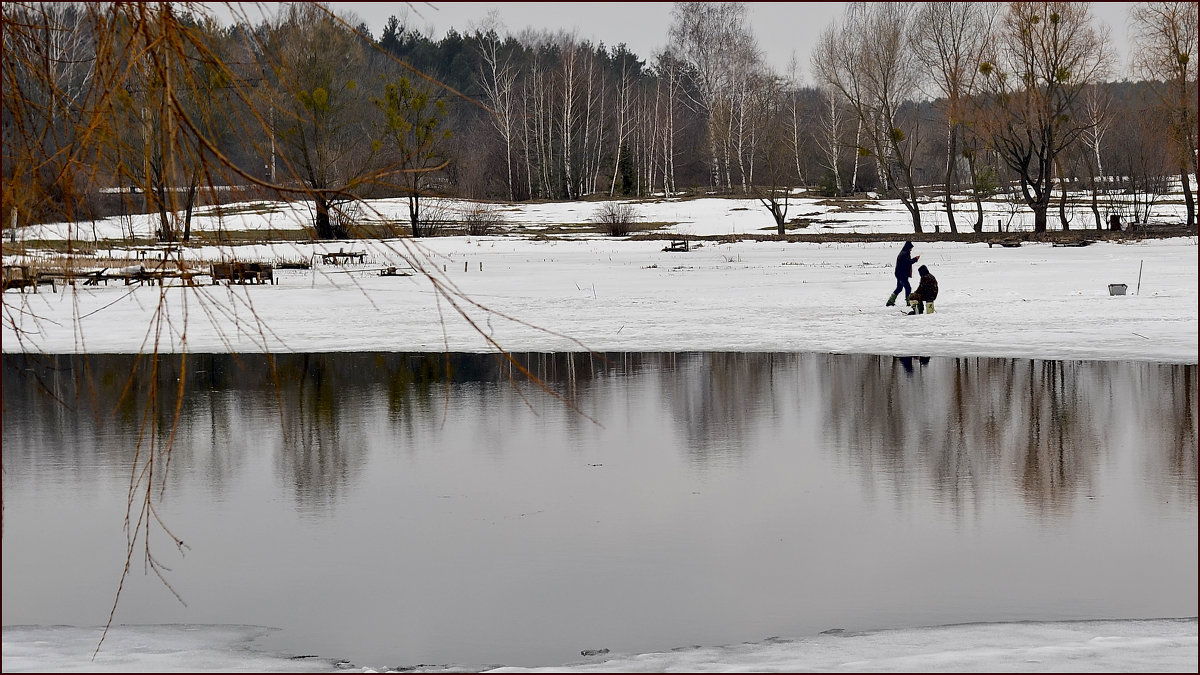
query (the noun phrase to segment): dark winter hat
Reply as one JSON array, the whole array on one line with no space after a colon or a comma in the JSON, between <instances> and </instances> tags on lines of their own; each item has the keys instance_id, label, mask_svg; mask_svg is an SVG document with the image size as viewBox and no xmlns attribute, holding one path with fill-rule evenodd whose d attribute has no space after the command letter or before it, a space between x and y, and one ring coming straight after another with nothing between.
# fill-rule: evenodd
<instances>
[{"instance_id":1,"label":"dark winter hat","mask_svg":"<svg viewBox=\"0 0 1200 675\"><path fill-rule=\"evenodd\" d=\"M923 265L922 265L918 267L918 271L921 276L925 276L929 273L928 270L927 266Z\"/></svg>"},{"instance_id":2,"label":"dark winter hat","mask_svg":"<svg viewBox=\"0 0 1200 675\"><path fill-rule=\"evenodd\" d=\"M913 247L914 246L912 242L910 241L906 241L903 247L905 249L909 249Z\"/></svg>"}]
</instances>

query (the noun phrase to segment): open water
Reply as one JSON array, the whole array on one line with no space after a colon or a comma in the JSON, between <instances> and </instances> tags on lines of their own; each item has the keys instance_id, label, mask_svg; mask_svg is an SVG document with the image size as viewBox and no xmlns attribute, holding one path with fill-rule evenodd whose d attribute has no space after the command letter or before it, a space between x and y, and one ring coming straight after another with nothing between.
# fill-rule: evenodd
<instances>
[{"instance_id":1,"label":"open water","mask_svg":"<svg viewBox=\"0 0 1200 675\"><path fill-rule=\"evenodd\" d=\"M553 665L578 661L583 650L635 653L851 631L986 622L1195 617L1197 612L1197 374L1196 365L773 353L514 354L512 360L475 354L332 353L287 355L52 356L5 354L3 361L3 625L104 625L131 554L113 623L274 626L268 646L287 654L344 658L359 664Z\"/></svg>"}]
</instances>

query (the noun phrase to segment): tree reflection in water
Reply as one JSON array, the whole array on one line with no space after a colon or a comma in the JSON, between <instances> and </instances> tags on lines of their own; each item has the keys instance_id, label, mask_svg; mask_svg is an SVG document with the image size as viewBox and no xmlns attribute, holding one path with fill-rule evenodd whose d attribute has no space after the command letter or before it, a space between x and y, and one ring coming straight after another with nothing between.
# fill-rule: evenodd
<instances>
[{"instance_id":1,"label":"tree reflection in water","mask_svg":"<svg viewBox=\"0 0 1200 675\"><path fill-rule=\"evenodd\" d=\"M868 490L904 500L925 486L937 501L957 513L970 513L991 490L1016 489L1033 511L1052 517L1093 492L1098 468L1113 448L1132 444L1157 498L1195 503L1197 496L1197 366L1144 363L770 353L514 353L513 358L561 398L555 399L527 381L512 363L488 354L327 353L286 355L188 354L183 401L176 401L180 357L120 355L63 356L5 354L3 386L6 456L78 467L91 452L108 452L103 462L125 467L135 446L153 436L161 445L171 434L176 402L180 408L172 470L203 471L215 491L234 478L247 452L272 452L279 482L291 491L302 510L322 513L357 483L374 438L387 433L394 452L413 452L418 438L436 441L442 429L473 417L483 420L493 434L504 434L515 404L544 412L574 406L581 412L561 415L572 439L584 439L596 425L590 417L618 396L633 404L658 406L693 465L740 463L751 439L791 415L809 415L837 460L853 467ZM154 410L150 425L142 425L145 410ZM621 419L599 418L599 424L621 424Z\"/></svg>"}]
</instances>

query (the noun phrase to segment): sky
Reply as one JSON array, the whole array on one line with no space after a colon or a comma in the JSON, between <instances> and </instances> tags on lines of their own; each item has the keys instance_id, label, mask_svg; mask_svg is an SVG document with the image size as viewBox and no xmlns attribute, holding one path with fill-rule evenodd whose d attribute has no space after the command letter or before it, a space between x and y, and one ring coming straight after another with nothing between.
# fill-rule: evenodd
<instances>
[{"instance_id":1,"label":"sky","mask_svg":"<svg viewBox=\"0 0 1200 675\"><path fill-rule=\"evenodd\" d=\"M508 32L516 34L529 27L539 30L576 32L578 38L613 45L624 43L643 60L650 60L654 52L666 45L673 3L656 2L330 2L335 11L352 12L368 25L377 39L388 17L394 15L411 26L439 40L451 26L460 32L468 32L482 24L490 12L496 11ZM812 46L822 31L841 16L845 2L747 2L749 22L767 61L780 73L787 73L790 59L795 52L799 66L798 75L810 82L809 63ZM1097 2L1092 5L1093 15L1112 28L1112 36L1123 70L1128 51L1126 23L1131 2Z\"/></svg>"}]
</instances>

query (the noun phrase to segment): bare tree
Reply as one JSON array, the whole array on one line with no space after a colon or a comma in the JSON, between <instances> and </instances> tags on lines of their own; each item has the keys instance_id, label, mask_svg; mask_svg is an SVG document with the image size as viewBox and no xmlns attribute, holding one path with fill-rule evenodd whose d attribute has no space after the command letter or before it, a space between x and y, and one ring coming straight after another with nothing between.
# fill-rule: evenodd
<instances>
[{"instance_id":1,"label":"bare tree","mask_svg":"<svg viewBox=\"0 0 1200 675\"><path fill-rule=\"evenodd\" d=\"M572 169L572 148L574 139L577 90L577 81L580 56L577 42L573 35L559 35L558 47L559 51L559 99L560 113L557 121L561 147L560 149L561 169L563 173L561 196L568 199L579 197L578 191L574 189Z\"/></svg>"},{"instance_id":2,"label":"bare tree","mask_svg":"<svg viewBox=\"0 0 1200 675\"><path fill-rule=\"evenodd\" d=\"M1088 121L1074 112L1075 104L1087 84L1101 80L1107 71L1109 58L1106 29L1096 29L1087 2L1021 2L1010 4L999 30L995 56L980 65L986 95L998 114L991 118L988 134L1003 161L1017 175L1025 203L1034 211L1034 231L1045 232L1047 225L1047 211L1052 196L1055 160L1059 153L1076 141L1089 126Z\"/></svg>"},{"instance_id":3,"label":"bare tree","mask_svg":"<svg viewBox=\"0 0 1200 675\"><path fill-rule=\"evenodd\" d=\"M1147 79L1165 82L1167 86L1159 91L1158 101L1170 118L1169 137L1178 166L1187 210L1187 228L1196 227L1196 209L1189 174L1195 175L1197 170L1197 68L1196 64L1198 35L1197 6L1192 2L1142 2L1131 8L1130 19L1134 28L1134 45L1133 62L1135 71Z\"/></svg>"},{"instance_id":4,"label":"bare tree","mask_svg":"<svg viewBox=\"0 0 1200 675\"><path fill-rule=\"evenodd\" d=\"M775 79L770 86L763 87L760 105L761 114L762 156L763 179L752 186L752 193L771 214L775 223L777 235L783 237L786 233L786 221L792 184L798 177L795 172L792 153L788 143L788 138L791 132L787 108L789 104L782 83Z\"/></svg>"},{"instance_id":5,"label":"bare tree","mask_svg":"<svg viewBox=\"0 0 1200 675\"><path fill-rule=\"evenodd\" d=\"M853 146L855 162L848 192L857 191L858 183L857 178L860 159L869 154L860 144L865 121L869 116L860 60L861 27L857 25L859 14L848 9L841 24L831 24L822 34L812 54L812 64L815 75L831 92L838 92L853 112L857 127ZM835 112L831 101L830 115L832 125L836 128L837 124L832 122Z\"/></svg>"},{"instance_id":6,"label":"bare tree","mask_svg":"<svg viewBox=\"0 0 1200 675\"><path fill-rule=\"evenodd\" d=\"M112 39L112 33L100 33L99 17L92 7L70 3L5 3L0 7L4 21L2 57L4 129L4 176L0 209L5 216L16 211L24 222L51 219L75 220L86 210L80 167L85 167L96 142L79 142L89 135L84 109L90 102L96 68L97 41ZM38 199L37 195L51 195L53 199Z\"/></svg>"},{"instance_id":7,"label":"bare tree","mask_svg":"<svg viewBox=\"0 0 1200 675\"><path fill-rule=\"evenodd\" d=\"M913 170L913 166L920 139L919 118L914 114L909 116L911 122L905 126L901 120L901 107L916 98L921 73L910 45L910 37L915 16L912 6L902 3L864 3L862 8L864 33L862 66L865 89L868 95L868 108L874 121L874 141L875 151L888 181L894 186L901 201L910 212L915 233L923 232Z\"/></svg>"},{"instance_id":8,"label":"bare tree","mask_svg":"<svg viewBox=\"0 0 1200 675\"><path fill-rule=\"evenodd\" d=\"M834 89L825 86L821 91L821 104L818 125L821 131L821 140L818 144L822 166L832 173L835 192L839 196L845 193L840 168L840 163L844 142L842 138L844 113L840 96Z\"/></svg>"},{"instance_id":9,"label":"bare tree","mask_svg":"<svg viewBox=\"0 0 1200 675\"><path fill-rule=\"evenodd\" d=\"M514 144L516 139L516 108L515 103L517 70L511 59L511 55L503 49L498 33L500 26L498 12L494 11L488 14L488 24L480 42L483 60L483 67L479 77L481 87L490 104L492 122L504 145L507 176L508 199L512 202L515 198L513 183Z\"/></svg>"},{"instance_id":10,"label":"bare tree","mask_svg":"<svg viewBox=\"0 0 1200 675\"><path fill-rule=\"evenodd\" d=\"M1115 172L1119 177L1120 190L1111 197L1111 207L1122 215L1123 219L1132 223L1147 223L1151 215L1153 207L1169 191L1174 155L1168 145L1161 142L1173 123L1169 111L1158 105L1133 102L1128 110L1128 122L1117 129L1115 143Z\"/></svg>"},{"instance_id":11,"label":"bare tree","mask_svg":"<svg viewBox=\"0 0 1200 675\"><path fill-rule=\"evenodd\" d=\"M914 16L912 6L899 3L848 3L841 27L831 26L822 36L813 54L814 71L824 83L841 93L856 114L861 129L867 132L871 148L858 147L859 155L874 155L883 191L893 186L912 218L914 230L919 233L922 229L913 171L913 162L919 142L919 120L912 115L906 131L900 117L903 105L915 98L920 76L919 69L909 44Z\"/></svg>"},{"instance_id":12,"label":"bare tree","mask_svg":"<svg viewBox=\"0 0 1200 675\"><path fill-rule=\"evenodd\" d=\"M727 98L733 74L734 53L752 38L746 23L746 5L740 2L676 2L673 8L670 35L672 50L682 60L691 66L688 72L693 84L688 90L692 103L706 117L710 167L710 186L716 187L730 182L721 178L721 166L727 167L728 153L717 146L722 135L719 127L723 121L726 126L726 135L731 118L721 116L720 104Z\"/></svg>"},{"instance_id":13,"label":"bare tree","mask_svg":"<svg viewBox=\"0 0 1200 675\"><path fill-rule=\"evenodd\" d=\"M658 132L648 141L658 146L658 150L654 154L662 163L663 188L668 197L676 192L675 168L677 125L677 108L681 102L685 66L670 50L664 49L655 54L652 68L655 84L653 114Z\"/></svg>"},{"instance_id":14,"label":"bare tree","mask_svg":"<svg viewBox=\"0 0 1200 675\"><path fill-rule=\"evenodd\" d=\"M616 194L623 150L633 131L633 111L634 75L632 65L629 58L622 58L620 65L620 75L616 85L616 102L614 110L615 120L615 132L613 143L616 152L613 164L613 173L609 193L610 198Z\"/></svg>"},{"instance_id":15,"label":"bare tree","mask_svg":"<svg viewBox=\"0 0 1200 675\"><path fill-rule=\"evenodd\" d=\"M1104 139L1114 120L1109 89L1098 84L1091 84L1083 96L1081 105L1089 125L1085 131L1082 140L1083 147L1080 153L1080 163L1087 173L1091 197L1091 204L1096 229L1104 229L1104 220L1100 211L1099 193L1106 183L1102 154L1102 147Z\"/></svg>"},{"instance_id":16,"label":"bare tree","mask_svg":"<svg viewBox=\"0 0 1200 675\"><path fill-rule=\"evenodd\" d=\"M789 59L788 68L787 91L791 124L791 132L788 139L792 150L796 175L802 183L807 183L802 163L802 159L806 125L802 124L800 93L800 88L802 76L798 74L798 59L794 50Z\"/></svg>"},{"instance_id":17,"label":"bare tree","mask_svg":"<svg viewBox=\"0 0 1200 675\"><path fill-rule=\"evenodd\" d=\"M746 193L753 182L755 147L765 100L773 78L765 69L760 53L751 41L733 52L731 85L727 92L724 104L727 109L727 133L724 138L727 168L731 156L736 160L741 191ZM727 187L731 187L731 181L727 177Z\"/></svg>"},{"instance_id":18,"label":"bare tree","mask_svg":"<svg viewBox=\"0 0 1200 675\"><path fill-rule=\"evenodd\" d=\"M989 42L999 7L996 3L950 2L924 2L916 18L913 45L918 60L932 75L931 79L945 111L947 125L946 154L944 178L944 204L951 232L958 232L952 204L960 156L959 149L968 98L974 94L979 73L978 65ZM979 208L974 230L982 231L982 210Z\"/></svg>"}]
</instances>

